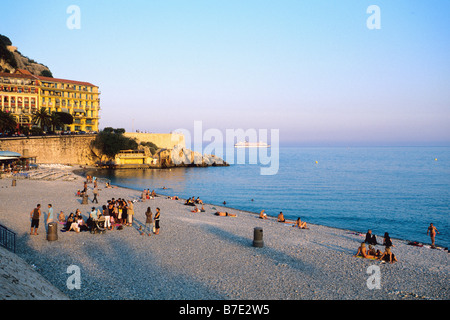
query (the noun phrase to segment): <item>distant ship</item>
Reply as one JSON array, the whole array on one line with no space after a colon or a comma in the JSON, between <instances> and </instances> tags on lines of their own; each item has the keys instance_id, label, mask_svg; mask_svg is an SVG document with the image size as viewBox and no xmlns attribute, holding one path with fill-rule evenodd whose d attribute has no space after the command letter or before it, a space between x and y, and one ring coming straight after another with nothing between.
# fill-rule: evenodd
<instances>
[{"instance_id":1,"label":"distant ship","mask_svg":"<svg viewBox=\"0 0 450 320\"><path fill-rule=\"evenodd\" d=\"M235 148L267 148L271 146L264 142L250 142L244 141L246 142L239 142L234 145Z\"/></svg>"}]
</instances>

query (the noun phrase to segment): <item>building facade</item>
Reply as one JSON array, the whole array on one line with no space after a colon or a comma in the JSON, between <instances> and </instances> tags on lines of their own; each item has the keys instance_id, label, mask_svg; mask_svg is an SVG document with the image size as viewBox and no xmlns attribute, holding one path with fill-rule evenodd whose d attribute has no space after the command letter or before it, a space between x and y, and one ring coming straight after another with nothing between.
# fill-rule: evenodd
<instances>
[{"instance_id":1,"label":"building facade","mask_svg":"<svg viewBox=\"0 0 450 320\"><path fill-rule=\"evenodd\" d=\"M36 76L25 70L18 69L15 73L4 73L0 72L0 110L11 113L15 117L18 127L23 126L32 126L32 120L34 113L44 107L50 115L54 112L65 112L73 115L73 124L69 125L64 125L63 131L84 131L89 132L98 131L99 123L100 99L99 87L87 82L84 82L40 76Z\"/></svg>"}]
</instances>

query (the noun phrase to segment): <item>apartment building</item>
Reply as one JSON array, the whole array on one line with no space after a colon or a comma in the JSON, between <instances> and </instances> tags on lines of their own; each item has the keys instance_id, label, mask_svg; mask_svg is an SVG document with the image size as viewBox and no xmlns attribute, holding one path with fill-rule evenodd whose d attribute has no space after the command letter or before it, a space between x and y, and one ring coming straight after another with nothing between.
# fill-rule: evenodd
<instances>
[{"instance_id":1,"label":"apartment building","mask_svg":"<svg viewBox=\"0 0 450 320\"><path fill-rule=\"evenodd\" d=\"M32 122L33 114L42 107L46 108L49 114L56 112L66 112L73 116L73 124L69 125L64 125L63 131L98 131L100 106L99 87L87 82L62 79L32 75L31 73L25 70L18 69L15 73L6 73L0 72L0 109L6 112L10 112L15 118L19 126L32 126Z\"/></svg>"}]
</instances>

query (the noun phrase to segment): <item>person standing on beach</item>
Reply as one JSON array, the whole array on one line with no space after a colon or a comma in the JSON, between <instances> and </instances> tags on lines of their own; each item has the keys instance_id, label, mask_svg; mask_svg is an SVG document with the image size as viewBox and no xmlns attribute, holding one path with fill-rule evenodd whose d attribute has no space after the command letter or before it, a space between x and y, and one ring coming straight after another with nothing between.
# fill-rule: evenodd
<instances>
[{"instance_id":1,"label":"person standing on beach","mask_svg":"<svg viewBox=\"0 0 450 320\"><path fill-rule=\"evenodd\" d=\"M430 225L427 230L427 235L430 235L431 240L432 244L432 247L435 247L435 239L436 233L439 233L436 227L435 228L431 222Z\"/></svg>"},{"instance_id":2,"label":"person standing on beach","mask_svg":"<svg viewBox=\"0 0 450 320\"><path fill-rule=\"evenodd\" d=\"M128 216L128 225L131 226L132 226L133 222L134 209L133 202L132 204L131 200L128 200L127 210Z\"/></svg>"},{"instance_id":3,"label":"person standing on beach","mask_svg":"<svg viewBox=\"0 0 450 320\"><path fill-rule=\"evenodd\" d=\"M93 190L94 198L93 197L92 203L94 203L94 200L97 204L98 202L97 198L98 192L98 188L96 185Z\"/></svg>"},{"instance_id":4,"label":"person standing on beach","mask_svg":"<svg viewBox=\"0 0 450 320\"><path fill-rule=\"evenodd\" d=\"M48 204L48 209L49 207L48 211L47 222L47 226L50 223L55 221L55 217L54 216L52 204Z\"/></svg>"},{"instance_id":5,"label":"person standing on beach","mask_svg":"<svg viewBox=\"0 0 450 320\"><path fill-rule=\"evenodd\" d=\"M38 235L37 231L39 226L39 221L41 213L40 206L42 205L38 204L37 205L35 209L34 209L30 212L31 224L30 235L33 235L33 227L34 229L34 235Z\"/></svg>"},{"instance_id":6,"label":"person standing on beach","mask_svg":"<svg viewBox=\"0 0 450 320\"><path fill-rule=\"evenodd\" d=\"M148 236L150 236L153 231L153 218L152 216L153 214L150 207L148 207L145 213L146 217L146 219L145 228L143 231L142 236L145 232L145 229L149 229L148 230Z\"/></svg>"},{"instance_id":7,"label":"person standing on beach","mask_svg":"<svg viewBox=\"0 0 450 320\"><path fill-rule=\"evenodd\" d=\"M160 208L156 208L156 211L154 219L155 221L155 234L157 235L159 234L160 224Z\"/></svg>"}]
</instances>

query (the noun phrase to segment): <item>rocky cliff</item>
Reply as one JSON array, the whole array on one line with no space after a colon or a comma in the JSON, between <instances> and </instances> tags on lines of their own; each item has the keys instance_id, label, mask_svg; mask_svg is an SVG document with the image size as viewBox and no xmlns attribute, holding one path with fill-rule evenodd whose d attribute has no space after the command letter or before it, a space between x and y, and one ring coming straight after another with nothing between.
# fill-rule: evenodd
<instances>
[{"instance_id":1,"label":"rocky cliff","mask_svg":"<svg viewBox=\"0 0 450 320\"><path fill-rule=\"evenodd\" d=\"M34 75L52 77L52 73L48 67L33 60L21 54L17 49L17 47L13 46L11 40L7 37L3 35L0 35L0 72L6 72L13 73L17 69L23 69L28 71Z\"/></svg>"}]
</instances>

